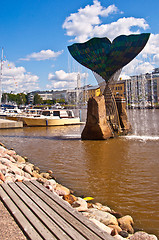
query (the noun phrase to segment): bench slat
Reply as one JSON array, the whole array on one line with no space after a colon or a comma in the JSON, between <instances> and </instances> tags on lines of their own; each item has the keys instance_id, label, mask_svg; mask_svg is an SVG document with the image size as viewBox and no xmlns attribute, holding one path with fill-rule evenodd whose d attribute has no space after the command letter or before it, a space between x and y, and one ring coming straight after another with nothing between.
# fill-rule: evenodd
<instances>
[{"instance_id":1,"label":"bench slat","mask_svg":"<svg viewBox=\"0 0 159 240\"><path fill-rule=\"evenodd\" d=\"M34 240L56 240L54 239L63 240L113 240L114 238L102 230L97 226L72 207L57 195L51 192L38 182L34 180L35 181L26 181L22 182L10 183L4 183L0 185L0 197L9 210L13 215L16 220L29 239Z\"/></svg>"},{"instance_id":2,"label":"bench slat","mask_svg":"<svg viewBox=\"0 0 159 240\"><path fill-rule=\"evenodd\" d=\"M29 188L25 185L22 183L20 182L16 184L36 203L40 208L41 208L44 213L48 215L51 219L52 220L57 224L57 227L59 227L70 236L71 236L71 238L78 240L85 240L86 238L81 235L70 223L71 222L66 222L63 218L63 216L60 216L59 213L54 210L54 202L52 201L50 201L50 206L51 204L52 208L48 205L48 200L52 200L51 199L47 199L47 197L46 195L44 196L45 200L44 202L38 195L36 195L39 190L38 188L37 191L34 192ZM65 215L65 211L63 214Z\"/></svg>"},{"instance_id":3,"label":"bench slat","mask_svg":"<svg viewBox=\"0 0 159 240\"><path fill-rule=\"evenodd\" d=\"M61 217L65 219L66 223L67 222L78 231L81 233L81 239L83 234L85 238L86 239L92 239L97 240L101 239L93 232L89 229L82 223L77 220L74 216L62 208L61 207L58 203L56 203L40 190L36 187L28 182L24 183L44 201L48 204L50 208L54 209ZM59 198L60 203L63 200ZM51 193L51 195L54 195L54 193ZM68 208L71 208L72 211L72 209L69 205ZM47 191L49 191L48 189ZM67 204L66 202L65 204Z\"/></svg>"},{"instance_id":4,"label":"bench slat","mask_svg":"<svg viewBox=\"0 0 159 240\"><path fill-rule=\"evenodd\" d=\"M103 231L97 226L89 220L76 210L72 208L72 207L65 203L65 201L60 198L60 197L55 194L51 192L38 182L36 181L31 181L27 182L27 181L23 183L31 187L31 183L36 186L36 187L40 189L39 193L42 194L43 191L45 198L47 194L47 196L52 199L67 212L73 216L75 218L73 219L79 220L76 222L81 223L82 223L82 227L83 225L87 230L87 234L90 230L91 233L95 233L96 237L98 237L98 239L104 239L110 240L115 239L107 233ZM94 238L89 238L92 239Z\"/></svg>"},{"instance_id":5,"label":"bench slat","mask_svg":"<svg viewBox=\"0 0 159 240\"><path fill-rule=\"evenodd\" d=\"M15 183L10 183L9 185L15 192L18 196L20 198L21 198L27 208L32 214L32 216L30 214L29 217L29 221L32 221L32 222L35 226L37 229L39 227L41 227L37 225L37 227L36 226L36 222L33 222L33 221L32 217L33 215L35 219L43 228L41 229L44 229L41 233L45 240L46 239L58 239L58 235L60 239L65 239L70 240L71 238L66 235L51 219L47 218L47 215L39 208L37 204L30 199ZM22 211L27 211L24 209L22 209Z\"/></svg>"},{"instance_id":6,"label":"bench slat","mask_svg":"<svg viewBox=\"0 0 159 240\"><path fill-rule=\"evenodd\" d=\"M0 188L0 194L3 201L7 206L9 210L13 215L21 227L26 233L30 239L34 239L41 240L43 239L41 235L39 233L34 227L34 225L30 224L30 223L26 217L26 215L31 214L28 210L26 214L23 214L23 210L21 213L22 204L23 205L22 201L18 200L17 201L16 195L7 185L3 184L3 188ZM13 197L15 201L12 200ZM34 220L34 216L32 216L33 218ZM40 226L40 227L44 228L41 226ZM16 205L15 203L16 200ZM18 204L18 208L17 206Z\"/></svg>"}]
</instances>

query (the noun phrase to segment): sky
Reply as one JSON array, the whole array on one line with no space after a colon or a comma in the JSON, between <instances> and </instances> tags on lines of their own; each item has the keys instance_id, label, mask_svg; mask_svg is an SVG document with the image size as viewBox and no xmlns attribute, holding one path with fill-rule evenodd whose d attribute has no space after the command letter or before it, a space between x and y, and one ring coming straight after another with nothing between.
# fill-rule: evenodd
<instances>
[{"instance_id":1,"label":"sky","mask_svg":"<svg viewBox=\"0 0 159 240\"><path fill-rule=\"evenodd\" d=\"M120 35L125 35L145 33L151 33L149 40L145 47L142 51L133 61L123 68L121 75L122 79L126 78L133 75L152 72L154 68L159 67L159 17L158 13L159 5L159 0L148 0L92 0L34 0L9 0L5 1L0 0L0 53L3 57L1 83L3 92L28 92L38 90L52 90L73 89L77 84L77 75L80 73L81 85L89 84L94 85L98 85L91 71L77 63L70 54L67 47L73 43L84 42L94 37L106 37L112 40Z\"/></svg>"}]
</instances>

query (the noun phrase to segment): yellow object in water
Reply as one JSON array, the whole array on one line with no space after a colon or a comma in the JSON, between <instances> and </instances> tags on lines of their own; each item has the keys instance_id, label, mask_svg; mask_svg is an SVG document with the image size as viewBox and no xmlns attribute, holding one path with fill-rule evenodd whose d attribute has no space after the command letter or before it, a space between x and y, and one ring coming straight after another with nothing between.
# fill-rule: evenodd
<instances>
[{"instance_id":1,"label":"yellow object in water","mask_svg":"<svg viewBox=\"0 0 159 240\"><path fill-rule=\"evenodd\" d=\"M82 199L86 200L84 201L89 201L95 199L91 197L86 197Z\"/></svg>"}]
</instances>

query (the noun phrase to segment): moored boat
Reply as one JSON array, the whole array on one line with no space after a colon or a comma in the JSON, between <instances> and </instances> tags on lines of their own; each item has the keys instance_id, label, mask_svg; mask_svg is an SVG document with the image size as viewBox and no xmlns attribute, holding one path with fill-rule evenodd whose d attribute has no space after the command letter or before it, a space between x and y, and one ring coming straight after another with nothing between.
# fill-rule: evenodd
<instances>
[{"instance_id":1,"label":"moored boat","mask_svg":"<svg viewBox=\"0 0 159 240\"><path fill-rule=\"evenodd\" d=\"M54 110L43 110L41 114L42 115L36 116L29 116L23 117L23 120L27 126L59 126L70 125L83 124L83 122L81 122L79 117L75 117L72 110L56 109L52 109Z\"/></svg>"}]
</instances>

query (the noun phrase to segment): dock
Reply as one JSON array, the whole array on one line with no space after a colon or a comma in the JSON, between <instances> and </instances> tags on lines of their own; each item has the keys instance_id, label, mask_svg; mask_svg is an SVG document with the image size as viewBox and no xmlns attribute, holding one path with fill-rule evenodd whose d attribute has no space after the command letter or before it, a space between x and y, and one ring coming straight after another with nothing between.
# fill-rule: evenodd
<instances>
[{"instance_id":1,"label":"dock","mask_svg":"<svg viewBox=\"0 0 159 240\"><path fill-rule=\"evenodd\" d=\"M35 240L40 240L44 239L49 240L55 239L66 240L113 240L114 238L99 228L92 222L74 209L65 201L56 194L50 191L41 184L35 180L31 181L4 183L0 185L0 198L12 215L27 237L28 239Z\"/></svg>"},{"instance_id":2,"label":"dock","mask_svg":"<svg viewBox=\"0 0 159 240\"><path fill-rule=\"evenodd\" d=\"M19 121L16 121L4 119L0 119L0 129L4 129L17 128L22 128L23 126L23 122Z\"/></svg>"}]
</instances>

